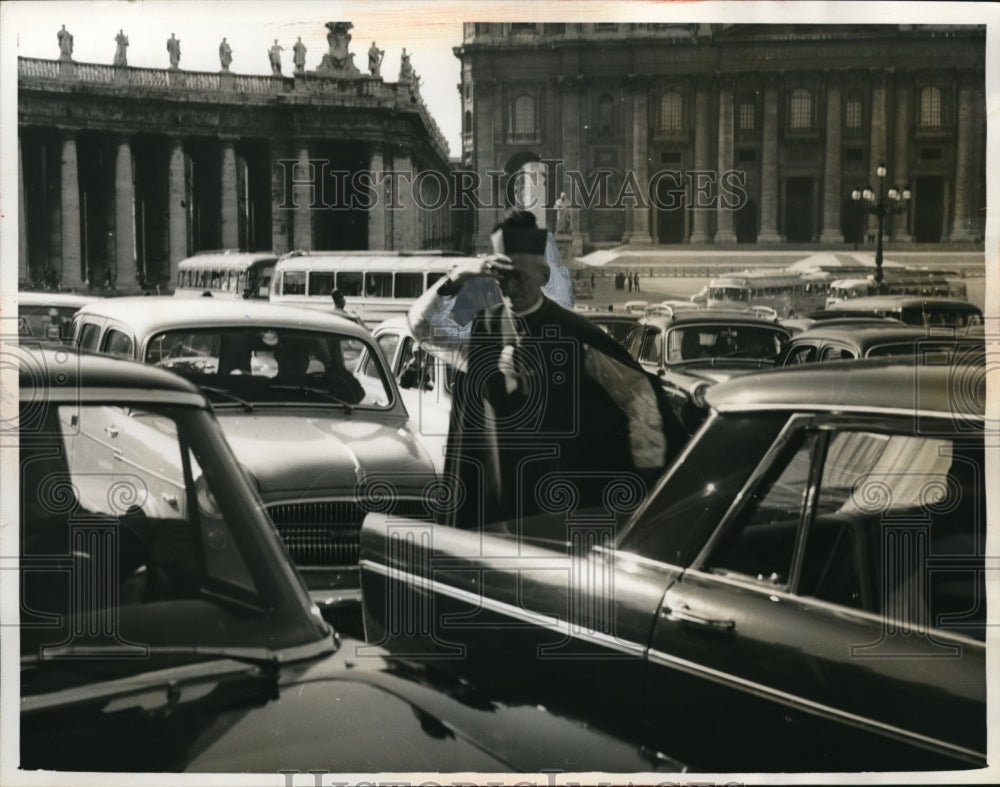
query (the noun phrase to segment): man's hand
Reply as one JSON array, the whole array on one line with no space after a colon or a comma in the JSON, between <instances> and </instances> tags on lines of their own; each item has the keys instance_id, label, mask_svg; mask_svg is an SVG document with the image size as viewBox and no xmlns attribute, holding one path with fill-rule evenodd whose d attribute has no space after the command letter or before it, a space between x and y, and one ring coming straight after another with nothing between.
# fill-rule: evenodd
<instances>
[{"instance_id":1,"label":"man's hand","mask_svg":"<svg viewBox=\"0 0 1000 787\"><path fill-rule=\"evenodd\" d=\"M477 277L485 277L497 279L512 272L514 267L510 259L503 254L491 254L462 262L454 266L449 273L448 277L457 289L470 279Z\"/></svg>"}]
</instances>

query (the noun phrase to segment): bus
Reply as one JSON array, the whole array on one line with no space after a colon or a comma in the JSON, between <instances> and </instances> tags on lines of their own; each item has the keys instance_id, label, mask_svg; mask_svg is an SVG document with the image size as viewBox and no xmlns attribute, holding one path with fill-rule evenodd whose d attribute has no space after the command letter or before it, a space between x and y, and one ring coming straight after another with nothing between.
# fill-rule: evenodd
<instances>
[{"instance_id":1,"label":"bus","mask_svg":"<svg viewBox=\"0 0 1000 787\"><path fill-rule=\"evenodd\" d=\"M182 297L203 296L207 294L219 297L267 300L269 296L272 274L279 256L271 252L242 252L233 250L199 252L179 263L177 279L174 295Z\"/></svg>"},{"instance_id":2,"label":"bus","mask_svg":"<svg viewBox=\"0 0 1000 787\"><path fill-rule=\"evenodd\" d=\"M729 274L712 279L707 286L706 306L710 308L734 308L752 310L762 306L773 310L780 318L796 312L811 311L823 307L826 288L825 282L788 271L761 270Z\"/></svg>"},{"instance_id":3,"label":"bus","mask_svg":"<svg viewBox=\"0 0 1000 787\"><path fill-rule=\"evenodd\" d=\"M839 279L831 282L825 304L826 308L833 308L855 298L877 295L898 295L944 297L963 299L967 297L967 286L956 273L949 271L925 270L927 271L890 269L885 271L881 289L877 288L873 277Z\"/></svg>"},{"instance_id":4,"label":"bus","mask_svg":"<svg viewBox=\"0 0 1000 787\"><path fill-rule=\"evenodd\" d=\"M437 280L446 275L453 266L466 258L457 253L429 251L411 252L376 251L295 251L281 257L275 267L274 282L270 296L271 302L330 311L335 309L331 296L332 290L337 289L344 295L347 309L358 315L367 327L371 327L389 318L405 314L416 299Z\"/></svg>"}]
</instances>

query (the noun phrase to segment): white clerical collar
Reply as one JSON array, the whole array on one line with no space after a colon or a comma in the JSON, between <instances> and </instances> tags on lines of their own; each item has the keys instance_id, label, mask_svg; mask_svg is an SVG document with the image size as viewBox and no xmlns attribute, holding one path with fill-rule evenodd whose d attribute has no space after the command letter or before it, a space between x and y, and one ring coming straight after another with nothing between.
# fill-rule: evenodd
<instances>
[{"instance_id":1,"label":"white clerical collar","mask_svg":"<svg viewBox=\"0 0 1000 787\"><path fill-rule=\"evenodd\" d=\"M531 306L523 311L516 311L511 309L512 314L517 317L525 317L535 312L542 307L544 300L544 294Z\"/></svg>"}]
</instances>

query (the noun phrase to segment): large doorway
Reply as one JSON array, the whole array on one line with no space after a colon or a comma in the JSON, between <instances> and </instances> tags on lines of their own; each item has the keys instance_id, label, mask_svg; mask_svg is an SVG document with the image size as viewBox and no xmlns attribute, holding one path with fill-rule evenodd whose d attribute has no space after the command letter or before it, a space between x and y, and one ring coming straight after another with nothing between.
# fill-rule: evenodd
<instances>
[{"instance_id":1,"label":"large doorway","mask_svg":"<svg viewBox=\"0 0 1000 787\"><path fill-rule=\"evenodd\" d=\"M944 219L944 181L942 177L932 176L916 178L914 193L914 238L915 242L934 243L941 242Z\"/></svg>"},{"instance_id":2,"label":"large doorway","mask_svg":"<svg viewBox=\"0 0 1000 787\"><path fill-rule=\"evenodd\" d=\"M746 203L737 210L735 214L735 230L737 239L737 243L746 244L756 243L758 232L757 206L753 200L748 198Z\"/></svg>"},{"instance_id":3,"label":"large doorway","mask_svg":"<svg viewBox=\"0 0 1000 787\"><path fill-rule=\"evenodd\" d=\"M656 218L657 241L661 244L677 244L685 242L685 194L678 191L676 182L666 178L659 178L656 183L657 193L656 208L655 212Z\"/></svg>"},{"instance_id":4,"label":"large doorway","mask_svg":"<svg viewBox=\"0 0 1000 787\"><path fill-rule=\"evenodd\" d=\"M814 179L807 177L787 178L785 192L784 233L788 242L793 243L808 243L813 241L815 232L813 224L814 208Z\"/></svg>"},{"instance_id":5,"label":"large doorway","mask_svg":"<svg viewBox=\"0 0 1000 787\"><path fill-rule=\"evenodd\" d=\"M849 198L842 203L841 208L841 227L845 243L859 244L863 242L864 221L863 220L865 215L860 208L858 203Z\"/></svg>"}]
</instances>

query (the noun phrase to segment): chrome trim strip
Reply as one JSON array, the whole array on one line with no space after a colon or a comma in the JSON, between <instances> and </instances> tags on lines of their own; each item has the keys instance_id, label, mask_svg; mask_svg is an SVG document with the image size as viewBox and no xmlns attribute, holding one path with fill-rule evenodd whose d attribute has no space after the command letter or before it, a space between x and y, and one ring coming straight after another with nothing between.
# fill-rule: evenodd
<instances>
[{"instance_id":1,"label":"chrome trim strip","mask_svg":"<svg viewBox=\"0 0 1000 787\"><path fill-rule=\"evenodd\" d=\"M947 421L956 411L935 410L933 411L894 407L881 407L874 405L847 405L812 403L761 403L757 402L745 403L740 402L714 406L718 412L725 413L749 411L753 412L778 410L783 411L795 411L805 415L814 412L855 413L883 415L900 415L912 418L923 417ZM975 419L985 423L985 415L981 413L966 413L961 413L963 418Z\"/></svg>"},{"instance_id":2,"label":"chrome trim strip","mask_svg":"<svg viewBox=\"0 0 1000 787\"><path fill-rule=\"evenodd\" d=\"M143 404L151 402L165 407L182 406L191 406L207 411L209 408L202 394L163 388L144 389L140 388L90 387L80 383L66 388L49 386L44 388L45 401L49 402L99 406L127 406L133 404Z\"/></svg>"},{"instance_id":3,"label":"chrome trim strip","mask_svg":"<svg viewBox=\"0 0 1000 787\"><path fill-rule=\"evenodd\" d=\"M557 632L576 639L630 655L645 657L648 652L645 646L595 631L579 628L570 633L570 623L553 616L535 612L478 594L463 590L439 581L417 576L405 571L391 568L364 558L360 563L362 571L368 570L386 577L406 581L424 591L438 593L488 611L495 612Z\"/></svg>"},{"instance_id":4,"label":"chrome trim strip","mask_svg":"<svg viewBox=\"0 0 1000 787\"><path fill-rule=\"evenodd\" d=\"M985 752L980 752L918 733L902 729L896 726L835 708L718 670L651 648L648 653L649 662L669 668L675 669L750 693L814 715L830 717L840 722L863 729L873 729L889 737L927 749L943 752L978 765L984 764L986 757Z\"/></svg>"}]
</instances>

